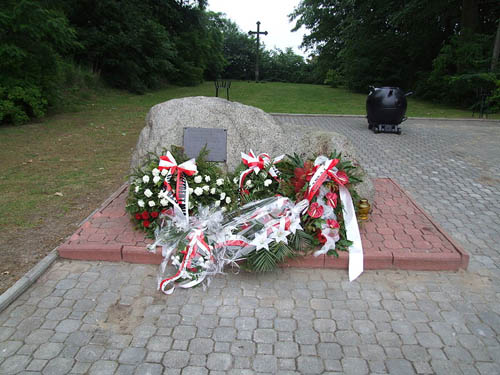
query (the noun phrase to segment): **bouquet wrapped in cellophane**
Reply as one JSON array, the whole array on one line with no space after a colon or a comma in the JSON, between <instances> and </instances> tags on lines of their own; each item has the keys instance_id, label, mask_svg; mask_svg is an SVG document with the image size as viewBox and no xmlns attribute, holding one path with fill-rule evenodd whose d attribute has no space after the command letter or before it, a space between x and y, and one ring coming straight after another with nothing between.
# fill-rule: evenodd
<instances>
[{"instance_id":1,"label":"bouquet wrapped in cellophane","mask_svg":"<svg viewBox=\"0 0 500 375\"><path fill-rule=\"evenodd\" d=\"M156 241L148 247L150 251L155 251L157 246L162 246L163 261L160 267L158 282L158 288L167 294L173 293L175 285L182 288L190 288L205 281L209 283L210 277L223 272L224 266L229 265L239 267L238 263L262 251L269 252L270 248L277 247L287 248L289 237L301 229L300 222L301 212L308 208L308 201L303 201L296 204L285 197L277 196L252 202L243 206L237 210L227 213L213 207L200 207L196 216L187 217L176 207L162 215L162 227L156 231ZM166 277L167 266L169 262L178 270L173 276Z\"/></svg>"}]
</instances>

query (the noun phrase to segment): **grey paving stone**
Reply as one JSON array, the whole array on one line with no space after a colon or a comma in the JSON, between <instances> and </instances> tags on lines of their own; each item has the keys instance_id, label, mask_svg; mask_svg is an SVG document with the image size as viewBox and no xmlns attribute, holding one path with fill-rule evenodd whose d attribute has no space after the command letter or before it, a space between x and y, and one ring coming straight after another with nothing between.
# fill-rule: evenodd
<instances>
[{"instance_id":1,"label":"grey paving stone","mask_svg":"<svg viewBox=\"0 0 500 375\"><path fill-rule=\"evenodd\" d=\"M249 357L254 355L256 351L256 345L253 341L247 340L237 340L239 341L234 341L231 345L231 353L235 356L244 356Z\"/></svg>"},{"instance_id":2,"label":"grey paving stone","mask_svg":"<svg viewBox=\"0 0 500 375\"><path fill-rule=\"evenodd\" d=\"M415 373L415 371L413 367L409 361L402 359L390 359L386 360L386 365L388 369L390 374L400 375L404 375L408 374L410 375Z\"/></svg>"},{"instance_id":3,"label":"grey paving stone","mask_svg":"<svg viewBox=\"0 0 500 375\"><path fill-rule=\"evenodd\" d=\"M77 331L81 325L81 321L77 320L65 319L67 320L62 320L55 328L56 332L69 333L71 333Z\"/></svg>"},{"instance_id":4,"label":"grey paving stone","mask_svg":"<svg viewBox=\"0 0 500 375\"><path fill-rule=\"evenodd\" d=\"M95 362L100 359L105 350L104 346L92 345L87 345L80 348L77 355L76 354L76 359L81 362Z\"/></svg>"},{"instance_id":5,"label":"grey paving stone","mask_svg":"<svg viewBox=\"0 0 500 375\"><path fill-rule=\"evenodd\" d=\"M258 327L257 326L257 319L256 319L252 317L237 317L234 322L234 325L236 329L241 330L253 330Z\"/></svg>"},{"instance_id":6,"label":"grey paving stone","mask_svg":"<svg viewBox=\"0 0 500 375\"><path fill-rule=\"evenodd\" d=\"M113 374L118 366L118 364L114 361L104 360L100 360L94 363L93 363L89 371L89 375L104 375Z\"/></svg>"},{"instance_id":7,"label":"grey paving stone","mask_svg":"<svg viewBox=\"0 0 500 375\"><path fill-rule=\"evenodd\" d=\"M166 369L182 369L188 364L190 355L188 352L182 351L174 351L172 350L165 353L163 360L163 364Z\"/></svg>"},{"instance_id":8,"label":"grey paving stone","mask_svg":"<svg viewBox=\"0 0 500 375\"><path fill-rule=\"evenodd\" d=\"M276 373L277 369L277 358L271 355L256 355L253 359L252 363L252 367L255 371L259 372L268 373Z\"/></svg>"},{"instance_id":9,"label":"grey paving stone","mask_svg":"<svg viewBox=\"0 0 500 375\"><path fill-rule=\"evenodd\" d=\"M358 358L343 358L341 361L343 372L348 375L361 375L368 374L368 367L366 361L362 359Z\"/></svg>"},{"instance_id":10,"label":"grey paving stone","mask_svg":"<svg viewBox=\"0 0 500 375\"><path fill-rule=\"evenodd\" d=\"M301 356L297 358L297 367L301 374L319 374L324 371L324 367L323 363L320 358L312 356Z\"/></svg>"},{"instance_id":11,"label":"grey paving stone","mask_svg":"<svg viewBox=\"0 0 500 375\"><path fill-rule=\"evenodd\" d=\"M72 368L75 361L70 358L64 358L58 357L50 360L44 368L42 372L43 374L52 375L59 375L68 374Z\"/></svg>"},{"instance_id":12,"label":"grey paving stone","mask_svg":"<svg viewBox=\"0 0 500 375\"><path fill-rule=\"evenodd\" d=\"M289 318L276 318L274 321L274 329L278 331L285 331L289 332L293 331L297 328L297 324L296 320Z\"/></svg>"},{"instance_id":13,"label":"grey paving stone","mask_svg":"<svg viewBox=\"0 0 500 375\"><path fill-rule=\"evenodd\" d=\"M20 355L13 355L6 358L0 364L0 373L5 374L15 374L21 371L26 368L30 360L30 356Z\"/></svg>"},{"instance_id":14,"label":"grey paving stone","mask_svg":"<svg viewBox=\"0 0 500 375\"><path fill-rule=\"evenodd\" d=\"M0 343L0 358L5 358L9 357L17 352L17 351L23 344L22 342L18 341L7 341Z\"/></svg>"},{"instance_id":15,"label":"grey paving stone","mask_svg":"<svg viewBox=\"0 0 500 375\"><path fill-rule=\"evenodd\" d=\"M142 362L142 361L145 357L147 351L143 348L127 348L122 351L122 352L118 360L121 363L125 364L136 365Z\"/></svg>"},{"instance_id":16,"label":"grey paving stone","mask_svg":"<svg viewBox=\"0 0 500 375\"><path fill-rule=\"evenodd\" d=\"M319 342L319 338L318 333L311 329L299 329L295 331L295 339L297 343L302 344L316 344Z\"/></svg>"},{"instance_id":17,"label":"grey paving stone","mask_svg":"<svg viewBox=\"0 0 500 375\"><path fill-rule=\"evenodd\" d=\"M318 355L325 360L329 359L336 360L343 358L343 356L342 347L337 343L320 343L317 345L318 351Z\"/></svg>"},{"instance_id":18,"label":"grey paving stone","mask_svg":"<svg viewBox=\"0 0 500 375\"><path fill-rule=\"evenodd\" d=\"M293 342L278 342L274 345L274 349L276 357L281 358L295 358L299 356L299 347L297 343Z\"/></svg>"},{"instance_id":19,"label":"grey paving stone","mask_svg":"<svg viewBox=\"0 0 500 375\"><path fill-rule=\"evenodd\" d=\"M272 343L276 342L277 338L277 336L276 332L272 329L256 329L254 332L253 338L255 342L260 343Z\"/></svg>"},{"instance_id":20,"label":"grey paving stone","mask_svg":"<svg viewBox=\"0 0 500 375\"><path fill-rule=\"evenodd\" d=\"M208 354L212 352L214 347L214 344L213 340L205 338L196 338L191 340L190 340L188 349L190 353L195 354Z\"/></svg>"},{"instance_id":21,"label":"grey paving stone","mask_svg":"<svg viewBox=\"0 0 500 375\"><path fill-rule=\"evenodd\" d=\"M159 375L163 373L163 366L159 364L145 363L143 363L138 366L135 371L135 374L140 375Z\"/></svg>"},{"instance_id":22,"label":"grey paving stone","mask_svg":"<svg viewBox=\"0 0 500 375\"><path fill-rule=\"evenodd\" d=\"M218 327L214 329L213 336L212 336L215 341L230 342L232 342L236 337L236 329L232 327Z\"/></svg>"},{"instance_id":23,"label":"grey paving stone","mask_svg":"<svg viewBox=\"0 0 500 375\"><path fill-rule=\"evenodd\" d=\"M64 346L60 343L45 343L38 348L38 350L33 353L33 357L37 359L42 359L49 360L56 357L62 350Z\"/></svg>"},{"instance_id":24,"label":"grey paving stone","mask_svg":"<svg viewBox=\"0 0 500 375\"><path fill-rule=\"evenodd\" d=\"M208 371L205 367L189 366L182 370L182 375L207 375L208 373Z\"/></svg>"},{"instance_id":25,"label":"grey paving stone","mask_svg":"<svg viewBox=\"0 0 500 375\"><path fill-rule=\"evenodd\" d=\"M225 371L229 370L232 364L232 357L230 354L226 353L212 353L208 355L207 364L207 368L212 371L212 370L221 371Z\"/></svg>"}]
</instances>

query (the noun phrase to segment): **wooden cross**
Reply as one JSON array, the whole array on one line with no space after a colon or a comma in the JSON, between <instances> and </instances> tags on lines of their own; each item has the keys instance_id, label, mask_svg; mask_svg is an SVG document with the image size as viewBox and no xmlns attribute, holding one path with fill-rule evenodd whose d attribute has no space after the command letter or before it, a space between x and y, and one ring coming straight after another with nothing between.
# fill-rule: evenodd
<instances>
[{"instance_id":1,"label":"wooden cross","mask_svg":"<svg viewBox=\"0 0 500 375\"><path fill-rule=\"evenodd\" d=\"M259 80L259 56L260 38L260 34L264 35L268 35L268 31L261 32L260 29L260 21L257 21L257 31L249 31L248 34L251 35L256 34L257 36L257 43L256 58L255 77L255 81L258 82Z\"/></svg>"}]
</instances>

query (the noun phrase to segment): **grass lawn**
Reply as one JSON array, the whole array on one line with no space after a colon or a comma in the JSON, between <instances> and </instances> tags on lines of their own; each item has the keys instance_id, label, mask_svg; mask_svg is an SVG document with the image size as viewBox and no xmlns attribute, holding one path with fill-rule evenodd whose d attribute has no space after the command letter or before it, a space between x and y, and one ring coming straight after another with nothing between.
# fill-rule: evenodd
<instances>
[{"instance_id":1,"label":"grass lawn","mask_svg":"<svg viewBox=\"0 0 500 375\"><path fill-rule=\"evenodd\" d=\"M212 83L208 82L196 87L173 87L143 95L136 95L113 90L106 90L96 96L77 105L69 112L52 115L40 121L21 126L0 126L0 294L31 267L77 228L79 222L83 219L126 180L131 154L144 123L145 115L152 105L174 98L199 95L212 96L216 93ZM269 112L336 114L350 114L365 115L365 95L353 94L341 89L334 89L324 86L275 83L261 83L233 82L230 92L231 100L258 107ZM471 117L471 112L443 107L415 100L410 98L408 115L431 117Z\"/></svg>"}]
</instances>

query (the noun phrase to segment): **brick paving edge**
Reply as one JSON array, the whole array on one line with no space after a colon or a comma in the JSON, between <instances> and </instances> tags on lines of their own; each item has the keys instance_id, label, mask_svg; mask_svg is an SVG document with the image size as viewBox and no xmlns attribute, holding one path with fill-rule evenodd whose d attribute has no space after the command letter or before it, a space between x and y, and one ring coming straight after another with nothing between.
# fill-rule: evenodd
<instances>
[{"instance_id":1,"label":"brick paving edge","mask_svg":"<svg viewBox=\"0 0 500 375\"><path fill-rule=\"evenodd\" d=\"M80 227L85 223L91 219L96 213L103 210L118 196L126 189L128 188L129 183L125 182L114 192L97 208L93 211L83 220L78 224L78 227Z\"/></svg>"},{"instance_id":2,"label":"brick paving edge","mask_svg":"<svg viewBox=\"0 0 500 375\"><path fill-rule=\"evenodd\" d=\"M0 313L6 308L13 302L36 281L52 264L58 257L57 249L53 249L47 256L41 260L32 268L24 275L12 286L6 291L0 295Z\"/></svg>"},{"instance_id":3,"label":"brick paving edge","mask_svg":"<svg viewBox=\"0 0 500 375\"><path fill-rule=\"evenodd\" d=\"M435 227L453 246L460 256L460 268L466 270L469 264L470 256L467 251L442 228L422 207L418 205L412 197L392 178L387 178L400 189L414 206L418 210L432 223Z\"/></svg>"}]
</instances>

